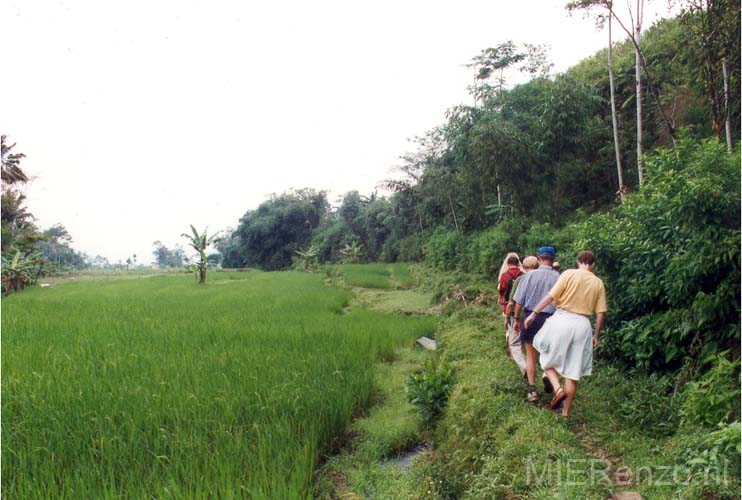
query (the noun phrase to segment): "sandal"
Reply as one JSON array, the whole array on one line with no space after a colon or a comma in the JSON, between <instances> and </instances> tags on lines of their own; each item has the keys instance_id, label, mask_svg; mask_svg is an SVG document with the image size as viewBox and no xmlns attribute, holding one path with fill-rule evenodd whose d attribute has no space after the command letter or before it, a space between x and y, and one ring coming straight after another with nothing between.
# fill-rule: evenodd
<instances>
[{"instance_id":1,"label":"sandal","mask_svg":"<svg viewBox=\"0 0 742 500\"><path fill-rule=\"evenodd\" d=\"M560 403L567 397L566 393L562 387L558 387L553 398L549 404L549 409L553 409L557 408Z\"/></svg>"},{"instance_id":2,"label":"sandal","mask_svg":"<svg viewBox=\"0 0 742 500\"><path fill-rule=\"evenodd\" d=\"M530 385L529 388L528 392L527 397L528 402L533 403L537 402L538 400L538 394L534 385Z\"/></svg>"}]
</instances>

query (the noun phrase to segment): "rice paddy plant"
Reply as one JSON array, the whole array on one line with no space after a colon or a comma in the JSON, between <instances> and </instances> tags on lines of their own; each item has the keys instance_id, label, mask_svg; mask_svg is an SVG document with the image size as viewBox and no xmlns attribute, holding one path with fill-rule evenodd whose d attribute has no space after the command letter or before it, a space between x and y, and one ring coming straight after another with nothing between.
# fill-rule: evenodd
<instances>
[{"instance_id":1,"label":"rice paddy plant","mask_svg":"<svg viewBox=\"0 0 742 500\"><path fill-rule=\"evenodd\" d=\"M374 263L370 264L341 264L333 267L337 269L342 273L345 283L350 286L384 289L392 289L401 287L406 288L414 285L414 279L409 270L409 264L401 263Z\"/></svg>"},{"instance_id":2,"label":"rice paddy plant","mask_svg":"<svg viewBox=\"0 0 742 500\"><path fill-rule=\"evenodd\" d=\"M415 279L410 269L410 264L400 263L391 264L391 268L392 278L403 288L407 288L412 287L415 283Z\"/></svg>"},{"instance_id":3,"label":"rice paddy plant","mask_svg":"<svg viewBox=\"0 0 742 500\"><path fill-rule=\"evenodd\" d=\"M341 314L350 297L347 292L325 286L315 273L218 273L211 282L197 287L189 276L166 276L131 280L85 281L44 289L30 289L2 300L2 485L5 498L312 498L312 475L324 447L347 423L354 411L367 404L372 396L374 360L418 336L431 334L435 327L434 319L391 315L361 310Z\"/></svg>"}]
</instances>

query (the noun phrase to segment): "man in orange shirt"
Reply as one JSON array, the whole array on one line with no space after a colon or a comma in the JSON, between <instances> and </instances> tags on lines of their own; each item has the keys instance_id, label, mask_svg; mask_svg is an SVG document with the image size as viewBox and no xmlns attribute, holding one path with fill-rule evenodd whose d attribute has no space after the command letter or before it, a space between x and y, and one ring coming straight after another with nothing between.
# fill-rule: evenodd
<instances>
[{"instance_id":1,"label":"man in orange shirt","mask_svg":"<svg viewBox=\"0 0 742 500\"><path fill-rule=\"evenodd\" d=\"M595 257L590 251L582 251L578 256L578 269L571 269L563 273L544 299L540 301L531 314L523 321L525 326L530 325L542 310L553 303L556 308L554 315L548 319L534 339L533 347L540 352L540 363L545 373L556 390L549 409L557 408L564 401L562 416L567 418L577 389L577 381L583 376L591 375L592 370L593 350L598 344L607 309L606 294L604 284L593 272L595 265ZM596 316L595 329L594 334L589 318L594 312ZM560 384L559 375L564 377L564 388Z\"/></svg>"}]
</instances>

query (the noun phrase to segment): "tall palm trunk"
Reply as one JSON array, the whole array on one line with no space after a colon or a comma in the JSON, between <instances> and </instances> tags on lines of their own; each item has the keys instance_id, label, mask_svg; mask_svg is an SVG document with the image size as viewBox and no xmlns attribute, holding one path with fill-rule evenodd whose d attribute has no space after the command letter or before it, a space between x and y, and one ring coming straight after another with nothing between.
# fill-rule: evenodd
<instances>
[{"instance_id":1,"label":"tall palm trunk","mask_svg":"<svg viewBox=\"0 0 742 500\"><path fill-rule=\"evenodd\" d=\"M619 187L619 195L622 202L624 201L624 194L625 190L623 178L623 173L620 148L615 97L615 86L612 53L612 16L608 15L608 35L609 39L608 52L608 65L610 89L610 95L612 119L615 153Z\"/></svg>"},{"instance_id":2,"label":"tall palm trunk","mask_svg":"<svg viewBox=\"0 0 742 500\"><path fill-rule=\"evenodd\" d=\"M731 126L731 111L729 101L730 101L729 92L729 74L726 59L722 59L722 66L724 89L724 98L725 120L725 126L727 150L730 154L733 148Z\"/></svg>"},{"instance_id":3,"label":"tall palm trunk","mask_svg":"<svg viewBox=\"0 0 742 500\"><path fill-rule=\"evenodd\" d=\"M640 15L636 31L634 28L632 19L632 25L626 26L616 14L613 10L611 2L607 2L605 5L613 19L615 19L628 36L635 48L637 65L643 70L647 88L650 96L656 104L660 120L664 126L673 143L676 144L676 132L674 127L668 118L662 106L659 89L653 85L651 75L645 59L641 50L637 37L640 33L641 26ZM637 86L641 92L640 86L641 82L641 71L637 70ZM643 179L643 160L640 159L641 168L640 179ZM643 0L638 0L637 6L641 6L639 2ZM641 104L641 98L637 101Z\"/></svg>"},{"instance_id":4,"label":"tall palm trunk","mask_svg":"<svg viewBox=\"0 0 742 500\"><path fill-rule=\"evenodd\" d=\"M643 133L642 112L641 62L642 55L640 49L641 26L643 14L643 0L637 0L636 24L635 29L635 64L636 86L636 108L637 130L637 165L639 184L642 185L644 180L643 155L642 140Z\"/></svg>"},{"instance_id":5,"label":"tall palm trunk","mask_svg":"<svg viewBox=\"0 0 742 500\"><path fill-rule=\"evenodd\" d=\"M455 227L457 233L460 233L460 231L455 211L450 192L450 190L447 192L449 204L451 209Z\"/></svg>"}]
</instances>

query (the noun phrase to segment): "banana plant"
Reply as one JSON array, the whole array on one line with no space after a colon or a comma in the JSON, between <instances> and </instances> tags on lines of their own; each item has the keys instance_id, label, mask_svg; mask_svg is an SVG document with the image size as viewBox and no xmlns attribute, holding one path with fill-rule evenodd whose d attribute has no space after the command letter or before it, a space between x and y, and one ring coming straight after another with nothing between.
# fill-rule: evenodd
<instances>
[{"instance_id":1,"label":"banana plant","mask_svg":"<svg viewBox=\"0 0 742 500\"><path fill-rule=\"evenodd\" d=\"M15 256L11 259L3 254L2 259L2 270L0 274L2 285L2 293L7 294L16 291L22 290L28 285L33 284L40 271L40 266L44 263L39 253L24 255L20 251L16 251ZM34 266L39 266L39 270L34 274Z\"/></svg>"},{"instance_id":2,"label":"banana plant","mask_svg":"<svg viewBox=\"0 0 742 500\"><path fill-rule=\"evenodd\" d=\"M347 264L350 263L358 263L361 257L362 249L360 245L356 241L352 241L351 244L346 244L344 248L340 250L340 253L342 258L342 262Z\"/></svg>"},{"instance_id":3,"label":"banana plant","mask_svg":"<svg viewBox=\"0 0 742 500\"><path fill-rule=\"evenodd\" d=\"M194 273L197 277L199 285L205 283L206 275L208 264L206 256L206 249L209 245L218 241L221 239L217 233L207 238L207 230L206 228L201 235L192 224L190 226L192 234L182 233L182 236L188 239L190 246L194 248L199 254L199 261L193 265Z\"/></svg>"},{"instance_id":4,"label":"banana plant","mask_svg":"<svg viewBox=\"0 0 742 500\"><path fill-rule=\"evenodd\" d=\"M319 250L317 246L312 245L305 250L296 250L297 257L295 260L295 268L299 270L308 271L316 269L319 264L318 257Z\"/></svg>"}]
</instances>

